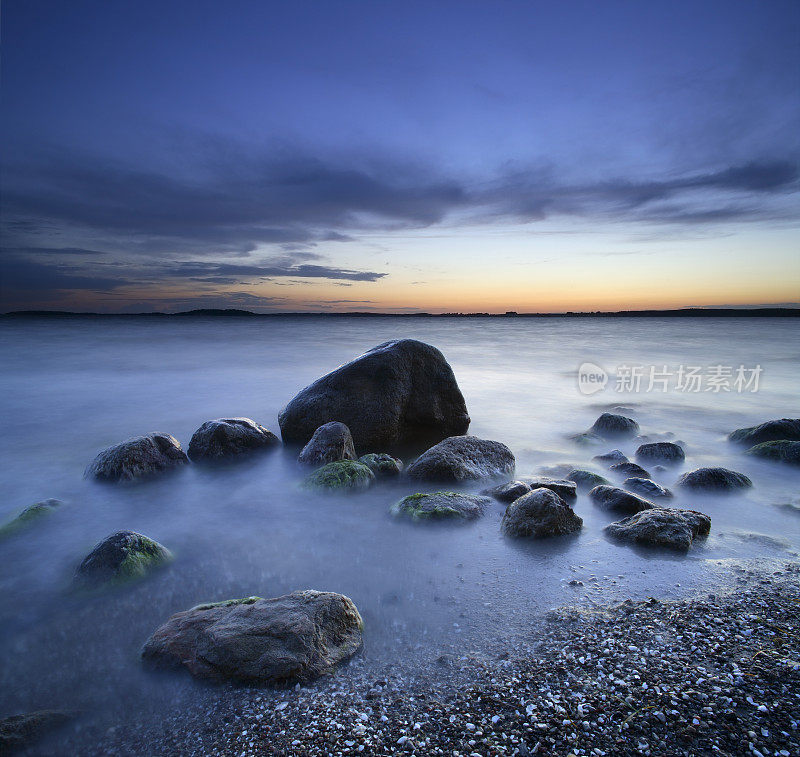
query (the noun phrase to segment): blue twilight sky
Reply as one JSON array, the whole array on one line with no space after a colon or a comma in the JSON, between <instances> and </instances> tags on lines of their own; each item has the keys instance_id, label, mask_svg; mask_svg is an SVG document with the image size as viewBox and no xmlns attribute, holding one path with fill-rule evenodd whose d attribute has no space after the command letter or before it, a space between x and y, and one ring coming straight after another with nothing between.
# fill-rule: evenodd
<instances>
[{"instance_id":1,"label":"blue twilight sky","mask_svg":"<svg viewBox=\"0 0 800 757\"><path fill-rule=\"evenodd\" d=\"M254 310L543 311L797 302L800 298L800 2L663 2L394 2L324 2L5 0L2 7L2 241L0 309L60 309L121 312L239 306Z\"/></svg>"}]
</instances>

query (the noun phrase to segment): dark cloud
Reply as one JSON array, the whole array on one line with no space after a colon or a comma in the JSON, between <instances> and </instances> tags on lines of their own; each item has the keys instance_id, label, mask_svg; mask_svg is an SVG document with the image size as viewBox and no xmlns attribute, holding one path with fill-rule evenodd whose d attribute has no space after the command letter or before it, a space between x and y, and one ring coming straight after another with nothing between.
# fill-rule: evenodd
<instances>
[{"instance_id":1,"label":"dark cloud","mask_svg":"<svg viewBox=\"0 0 800 757\"><path fill-rule=\"evenodd\" d=\"M20 257L3 257L0 279L0 288L5 292L13 292L21 290L40 292L51 290L78 290L109 291L133 283L122 276L103 275L99 273L86 274L81 267L63 264L44 264L37 261Z\"/></svg>"}]
</instances>

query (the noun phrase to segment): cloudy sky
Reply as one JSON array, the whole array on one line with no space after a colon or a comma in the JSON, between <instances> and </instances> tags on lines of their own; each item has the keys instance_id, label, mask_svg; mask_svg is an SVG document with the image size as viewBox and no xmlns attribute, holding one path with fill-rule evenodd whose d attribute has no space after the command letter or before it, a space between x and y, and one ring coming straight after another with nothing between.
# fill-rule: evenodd
<instances>
[{"instance_id":1,"label":"cloudy sky","mask_svg":"<svg viewBox=\"0 0 800 757\"><path fill-rule=\"evenodd\" d=\"M775 0L702 2L385 1L104 0L5 0L2 9L2 310L33 309L127 312L233 306L252 310L547 311L786 303L800 299L800 3Z\"/></svg>"}]
</instances>

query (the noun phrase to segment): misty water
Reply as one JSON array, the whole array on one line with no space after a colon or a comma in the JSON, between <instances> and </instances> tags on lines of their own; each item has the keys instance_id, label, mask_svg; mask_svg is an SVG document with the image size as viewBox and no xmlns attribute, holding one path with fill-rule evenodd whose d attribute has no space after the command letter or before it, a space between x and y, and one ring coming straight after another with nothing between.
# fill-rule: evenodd
<instances>
[{"instance_id":1,"label":"misty water","mask_svg":"<svg viewBox=\"0 0 800 757\"><path fill-rule=\"evenodd\" d=\"M105 724L145 718L214 693L185 675L166 676L143 671L137 655L144 640L173 613L203 602L250 595L275 596L306 587L341 592L353 598L365 620L363 665L379 671L388 661L411 674L443 653L474 652L535 632L536 619L552 607L656 596L666 598L725 588L744 564L777 565L795 558L800 544L800 471L747 457L724 438L732 429L798 413L800 336L794 319L544 319L287 317L263 319L226 318L65 320L3 320L0 324L2 422L0 520L36 501L54 496L67 504L51 516L0 544L0 715L46 707L76 707ZM563 464L605 471L590 458L617 446L632 455L638 441L582 448L566 437L588 428L602 411L622 405L648 436L673 434L686 448L686 464L653 477L670 488L681 472L705 465L722 465L750 475L755 487L741 494L716 497L678 494L669 504L702 510L712 517L711 536L683 556L610 543L601 528L616 517L594 508L583 493L574 505L585 526L577 536L523 543L505 540L498 529L504 506L496 503L474 523L416 525L391 519L388 509L400 497L421 488L399 479L350 496L316 495L301 490L295 450L281 449L224 469L187 466L177 473L136 485L103 486L81 478L85 467L101 448L152 430L172 433L186 448L193 431L206 419L246 415L278 433L277 412L301 387L378 343L400 337L418 338L439 347L453 368L472 418L470 433L506 443L516 455L519 477ZM68 591L73 569L100 539L121 528L139 531L166 545L177 557L172 565L143 582L96 596L75 596ZM762 366L758 392L647 392L617 392L614 377L623 366ZM610 372L607 389L590 397L578 391L576 368L587 360Z\"/></svg>"}]
</instances>

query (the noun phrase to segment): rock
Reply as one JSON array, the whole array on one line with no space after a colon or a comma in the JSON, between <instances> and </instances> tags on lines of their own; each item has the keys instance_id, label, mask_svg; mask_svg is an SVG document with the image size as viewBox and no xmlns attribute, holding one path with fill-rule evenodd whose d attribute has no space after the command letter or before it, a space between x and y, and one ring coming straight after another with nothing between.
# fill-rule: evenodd
<instances>
[{"instance_id":1,"label":"rock","mask_svg":"<svg viewBox=\"0 0 800 757\"><path fill-rule=\"evenodd\" d=\"M673 498L672 492L659 484L649 479L632 477L625 480L622 485L626 489L630 491L652 499L661 498Z\"/></svg>"},{"instance_id":2,"label":"rock","mask_svg":"<svg viewBox=\"0 0 800 757\"><path fill-rule=\"evenodd\" d=\"M178 441L169 434L159 433L153 433L143 436L135 437L108 448L99 453L85 471L85 477L109 482L128 481L150 476L170 470L189 462Z\"/></svg>"},{"instance_id":3,"label":"rock","mask_svg":"<svg viewBox=\"0 0 800 757\"><path fill-rule=\"evenodd\" d=\"M63 726L78 716L76 712L60 710L39 710L0 719L0 754L10 754L29 748L50 732Z\"/></svg>"},{"instance_id":4,"label":"rock","mask_svg":"<svg viewBox=\"0 0 800 757\"><path fill-rule=\"evenodd\" d=\"M590 491L589 496L593 503L608 511L631 514L658 507L653 503L636 494L631 493L617 487L604 485L600 485Z\"/></svg>"},{"instance_id":5,"label":"rock","mask_svg":"<svg viewBox=\"0 0 800 757\"><path fill-rule=\"evenodd\" d=\"M659 508L642 511L620 521L609 524L604 530L611 538L638 544L663 547L679 551L687 551L695 538L705 536L709 533L711 521L707 515L691 510Z\"/></svg>"},{"instance_id":6,"label":"rock","mask_svg":"<svg viewBox=\"0 0 800 757\"><path fill-rule=\"evenodd\" d=\"M102 585L121 583L142 578L154 570L171 561L174 557L167 549L157 542L141 534L130 531L121 531L111 535L102 541L86 556L77 569L74 578L74 585L78 588L95 588Z\"/></svg>"},{"instance_id":7,"label":"rock","mask_svg":"<svg viewBox=\"0 0 800 757\"><path fill-rule=\"evenodd\" d=\"M599 485L611 485L610 481L601 475L584 469L574 469L567 474L565 478L576 483L578 489L582 491L587 491Z\"/></svg>"},{"instance_id":8,"label":"rock","mask_svg":"<svg viewBox=\"0 0 800 757\"><path fill-rule=\"evenodd\" d=\"M648 471L637 464L632 462L622 462L611 466L609 470L621 475L628 477L650 478L650 474Z\"/></svg>"},{"instance_id":9,"label":"rock","mask_svg":"<svg viewBox=\"0 0 800 757\"><path fill-rule=\"evenodd\" d=\"M640 445L636 451L636 458L641 461L674 464L682 463L685 459L685 454L683 449L679 445L672 442L665 442L663 441L644 444Z\"/></svg>"},{"instance_id":10,"label":"rock","mask_svg":"<svg viewBox=\"0 0 800 757\"><path fill-rule=\"evenodd\" d=\"M406 339L384 343L314 382L295 396L279 414L279 423L284 441L305 445L319 426L330 421L340 421L349 427L357 448L395 450L402 447L427 443L466 433L470 420L465 403L451 368L439 350L432 346L415 340Z\"/></svg>"},{"instance_id":11,"label":"rock","mask_svg":"<svg viewBox=\"0 0 800 757\"><path fill-rule=\"evenodd\" d=\"M769 441L758 444L747 450L745 454L752 456L796 465L800 465L800 441L793 441L784 440L780 441Z\"/></svg>"},{"instance_id":12,"label":"rock","mask_svg":"<svg viewBox=\"0 0 800 757\"><path fill-rule=\"evenodd\" d=\"M639 424L634 420L623 415L608 413L602 413L588 431L604 438L625 437L634 436L639 433Z\"/></svg>"},{"instance_id":13,"label":"rock","mask_svg":"<svg viewBox=\"0 0 800 757\"><path fill-rule=\"evenodd\" d=\"M326 464L310 474L303 483L304 488L320 490L359 490L368 488L376 478L373 472L365 465L357 461L343 460Z\"/></svg>"},{"instance_id":14,"label":"rock","mask_svg":"<svg viewBox=\"0 0 800 757\"><path fill-rule=\"evenodd\" d=\"M395 477L401 473L403 469L403 461L386 453L369 453L359 458L359 462L365 465L379 478Z\"/></svg>"},{"instance_id":15,"label":"rock","mask_svg":"<svg viewBox=\"0 0 800 757\"><path fill-rule=\"evenodd\" d=\"M607 453L595 456L592 459L601 463L608 465L624 462L628 462L628 458L618 449L614 449Z\"/></svg>"},{"instance_id":16,"label":"rock","mask_svg":"<svg viewBox=\"0 0 800 757\"><path fill-rule=\"evenodd\" d=\"M490 501L487 497L442 491L431 493L419 493L406 496L392 507L390 512L395 516L404 516L416 521L424 521L448 519L455 519L472 520L482 515Z\"/></svg>"},{"instance_id":17,"label":"rock","mask_svg":"<svg viewBox=\"0 0 800 757\"><path fill-rule=\"evenodd\" d=\"M504 534L511 537L538 538L569 534L578 531L582 528L583 521L554 491L544 488L537 488L517 499L508 506L501 522L501 529Z\"/></svg>"},{"instance_id":18,"label":"rock","mask_svg":"<svg viewBox=\"0 0 800 757\"><path fill-rule=\"evenodd\" d=\"M406 469L407 476L413 479L432 481L449 481L453 482L506 477L514 474L515 458L507 446L499 442L481 439L473 436L454 436L440 442L426 451Z\"/></svg>"},{"instance_id":19,"label":"rock","mask_svg":"<svg viewBox=\"0 0 800 757\"><path fill-rule=\"evenodd\" d=\"M23 529L47 515L63 505L62 501L55 499L49 499L36 503L26 508L15 517L8 521L0 527L0 539L7 537Z\"/></svg>"},{"instance_id":20,"label":"rock","mask_svg":"<svg viewBox=\"0 0 800 757\"><path fill-rule=\"evenodd\" d=\"M530 485L522 481L511 481L484 490L480 493L494 498L501 502L509 503L531 491Z\"/></svg>"},{"instance_id":21,"label":"rock","mask_svg":"<svg viewBox=\"0 0 800 757\"><path fill-rule=\"evenodd\" d=\"M304 683L334 672L338 665L349 658L361 647L363 622L353 602L342 594L314 591L299 591L278 598L266 599L255 597L199 606L174 615L149 638L142 650L143 661L155 667L170 668L186 668L193 676L204 679L276 684Z\"/></svg>"},{"instance_id":22,"label":"rock","mask_svg":"<svg viewBox=\"0 0 800 757\"><path fill-rule=\"evenodd\" d=\"M193 434L188 449L188 457L193 461L217 461L268 449L280 444L278 437L267 429L248 418L230 418L206 421Z\"/></svg>"},{"instance_id":23,"label":"rock","mask_svg":"<svg viewBox=\"0 0 800 757\"><path fill-rule=\"evenodd\" d=\"M713 492L728 492L752 486L752 481L743 474L720 467L715 468L705 467L683 474L676 484L683 488L694 490L703 490Z\"/></svg>"},{"instance_id":24,"label":"rock","mask_svg":"<svg viewBox=\"0 0 800 757\"><path fill-rule=\"evenodd\" d=\"M728 437L730 441L752 446L766 442L779 441L800 441L800 419L793 419L785 418L778 420L771 420L756 426L738 429L730 433Z\"/></svg>"},{"instance_id":25,"label":"rock","mask_svg":"<svg viewBox=\"0 0 800 757\"><path fill-rule=\"evenodd\" d=\"M311 465L322 465L343 460L357 460L352 437L349 429L345 424L333 421L325 424L316 429L311 439L302 450L298 458L299 463Z\"/></svg>"},{"instance_id":26,"label":"rock","mask_svg":"<svg viewBox=\"0 0 800 757\"><path fill-rule=\"evenodd\" d=\"M575 482L564 479L558 479L542 476L531 479L524 480L529 486L531 490L538 488L544 488L549 489L557 494L564 500L568 502L573 501L577 498L577 486Z\"/></svg>"},{"instance_id":27,"label":"rock","mask_svg":"<svg viewBox=\"0 0 800 757\"><path fill-rule=\"evenodd\" d=\"M605 442L604 438L596 434L589 432L585 432L581 433L575 434L566 437L570 440L581 446L595 446L606 443Z\"/></svg>"}]
</instances>

